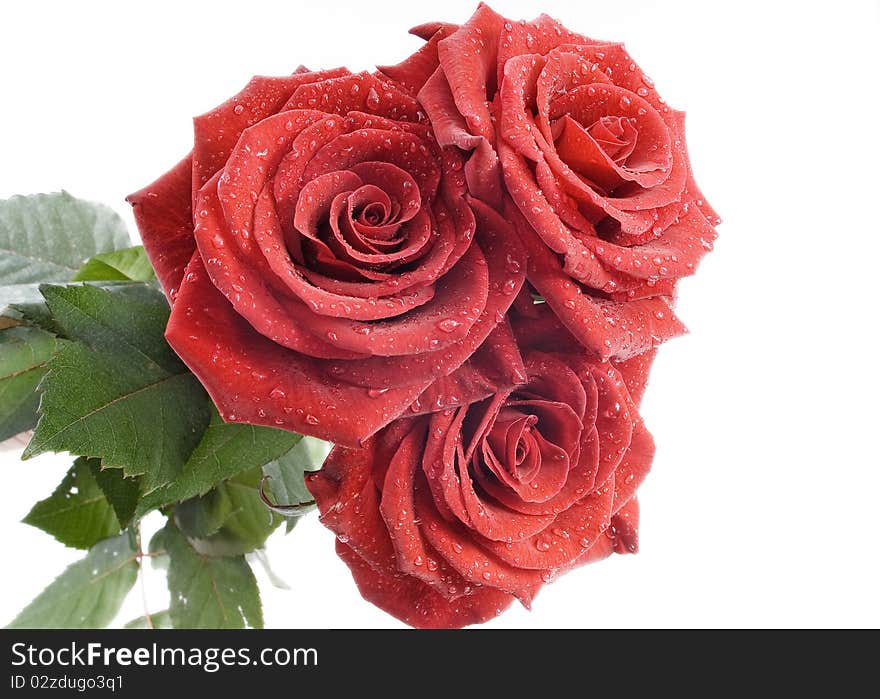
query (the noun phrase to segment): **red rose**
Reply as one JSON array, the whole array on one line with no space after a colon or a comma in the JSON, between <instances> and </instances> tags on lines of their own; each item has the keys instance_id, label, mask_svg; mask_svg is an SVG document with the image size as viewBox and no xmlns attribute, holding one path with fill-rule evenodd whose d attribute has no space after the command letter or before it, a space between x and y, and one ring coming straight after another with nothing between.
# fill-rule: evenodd
<instances>
[{"instance_id":1,"label":"red rose","mask_svg":"<svg viewBox=\"0 0 880 699\"><path fill-rule=\"evenodd\" d=\"M240 94L195 121L195 142L192 154L156 182L130 197L145 247L173 306L166 338L208 390L226 420L271 425L355 445L399 415L431 385L433 389L412 410L434 409L439 398L455 404L483 397L522 378L522 362L506 327L495 330L524 281L524 255L510 226L490 208L468 197L459 150L438 147L424 113L407 89L376 76L338 71L300 72L285 78L255 78Z\"/></svg>"},{"instance_id":2,"label":"red rose","mask_svg":"<svg viewBox=\"0 0 880 699\"><path fill-rule=\"evenodd\" d=\"M317 501L323 523L337 534L337 552L349 566L364 597L413 627L458 627L491 619L516 598L528 606L540 587L558 573L612 554L636 551L638 511L634 493L649 469L654 445L638 414L636 403L647 375L648 354L624 362L594 363L577 354L525 351L526 383L469 405L394 422L357 449L334 447L322 470L308 476L308 486ZM523 318L518 325L533 346L548 326Z\"/></svg>"},{"instance_id":3,"label":"red rose","mask_svg":"<svg viewBox=\"0 0 880 699\"><path fill-rule=\"evenodd\" d=\"M545 15L532 22L510 22L483 4L464 26L426 25L413 31L430 40L421 51L401 65L383 69L386 75L414 89L433 124L439 143L471 152L465 170L471 193L505 210L520 231L529 256L528 279L579 341L601 358L633 356L684 330L670 308L676 280L693 272L699 260L712 245L717 217L694 184L685 146L684 113L669 109L621 44L598 42L574 33Z\"/></svg>"}]
</instances>

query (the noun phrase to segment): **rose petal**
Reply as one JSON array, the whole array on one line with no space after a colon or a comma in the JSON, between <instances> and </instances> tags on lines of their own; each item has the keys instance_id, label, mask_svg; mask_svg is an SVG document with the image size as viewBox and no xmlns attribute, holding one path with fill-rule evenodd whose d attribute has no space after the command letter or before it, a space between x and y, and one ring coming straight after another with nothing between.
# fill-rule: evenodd
<instances>
[{"instance_id":1,"label":"rose petal","mask_svg":"<svg viewBox=\"0 0 880 699\"><path fill-rule=\"evenodd\" d=\"M329 440L338 444L355 446L402 413L427 386L427 381L373 395L361 388L342 381L337 375L325 373L326 363L284 348L260 335L238 314L211 282L197 253L188 267L166 330L167 341L203 384L226 421L238 421L281 428Z\"/></svg>"},{"instance_id":2,"label":"rose petal","mask_svg":"<svg viewBox=\"0 0 880 699\"><path fill-rule=\"evenodd\" d=\"M552 252L544 246L531 229L525 226L520 229L521 239L530 255L528 277L531 283L570 332L592 353L602 359L614 358L625 359L648 350L668 339L684 333L685 329L672 312L668 302L662 297L624 302L606 300L583 293L577 283L572 281ZM517 212L508 209L509 216L516 220Z\"/></svg>"},{"instance_id":3,"label":"rose petal","mask_svg":"<svg viewBox=\"0 0 880 699\"><path fill-rule=\"evenodd\" d=\"M614 486L613 481L585 497L558 515L545 530L521 541L512 543L483 542L483 546L503 561L523 569L540 570L550 570L563 567L578 559L586 549L590 548L608 527L611 521Z\"/></svg>"},{"instance_id":4,"label":"rose petal","mask_svg":"<svg viewBox=\"0 0 880 699\"><path fill-rule=\"evenodd\" d=\"M426 43L413 54L399 64L388 66L379 66L378 70L381 74L399 85L411 94L416 95L439 65L439 57L437 51L437 46L442 39L456 29L456 25L438 26L431 34Z\"/></svg>"},{"instance_id":5,"label":"rose petal","mask_svg":"<svg viewBox=\"0 0 880 699\"><path fill-rule=\"evenodd\" d=\"M244 130L279 111L289 97L300 85L346 74L347 69L340 68L326 71L297 73L288 77L254 77L239 93L211 111L194 119L193 178L193 196L224 165Z\"/></svg>"},{"instance_id":6,"label":"rose petal","mask_svg":"<svg viewBox=\"0 0 880 699\"><path fill-rule=\"evenodd\" d=\"M458 628L472 624L482 623L496 616L509 606L515 597L490 587L476 587L467 595L448 601L416 578L404 575L394 575L374 569L344 544L336 542L337 555L349 566L361 595L368 601L404 622L417 628Z\"/></svg>"},{"instance_id":7,"label":"rose petal","mask_svg":"<svg viewBox=\"0 0 880 699\"><path fill-rule=\"evenodd\" d=\"M465 578L473 583L493 587L516 596L527 608L542 584L542 577L537 571L525 570L507 563L474 542L472 534L460 522L448 521L440 516L423 478L417 478L415 492L416 513L422 523L422 530L429 542L447 562Z\"/></svg>"},{"instance_id":8,"label":"rose petal","mask_svg":"<svg viewBox=\"0 0 880 699\"><path fill-rule=\"evenodd\" d=\"M422 414L477 402L527 380L524 365L508 322L496 326L483 344L465 363L449 375L435 380L417 399L409 409L414 414Z\"/></svg>"},{"instance_id":9,"label":"rose petal","mask_svg":"<svg viewBox=\"0 0 880 699\"><path fill-rule=\"evenodd\" d=\"M134 216L145 249L158 279L172 305L186 267L195 250L196 244L193 235L192 202L192 157L188 156L150 185L128 196L126 200L132 204Z\"/></svg>"}]
</instances>

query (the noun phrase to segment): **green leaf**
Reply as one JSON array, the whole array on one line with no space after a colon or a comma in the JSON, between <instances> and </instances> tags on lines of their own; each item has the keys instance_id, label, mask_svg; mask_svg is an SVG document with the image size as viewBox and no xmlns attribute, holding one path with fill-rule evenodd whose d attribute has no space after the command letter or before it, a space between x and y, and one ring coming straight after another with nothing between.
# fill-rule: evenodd
<instances>
[{"instance_id":1,"label":"green leaf","mask_svg":"<svg viewBox=\"0 0 880 699\"><path fill-rule=\"evenodd\" d=\"M163 610L149 615L149 620L146 615L134 619L125 624L123 628L128 629L169 629L173 628L171 621L169 610Z\"/></svg>"},{"instance_id":2,"label":"green leaf","mask_svg":"<svg viewBox=\"0 0 880 699\"><path fill-rule=\"evenodd\" d=\"M24 285L0 286L0 324L0 328L17 325L27 325L45 330L61 337L65 337L65 330L53 317L40 290L41 284L26 284ZM139 282L106 280L108 281L88 282L89 286L100 288L127 298L139 299L147 303L158 303L161 296L154 286ZM69 286L81 286L84 282L71 282Z\"/></svg>"},{"instance_id":3,"label":"green leaf","mask_svg":"<svg viewBox=\"0 0 880 699\"><path fill-rule=\"evenodd\" d=\"M80 341L95 351L117 351L122 354L131 355L134 365L144 365L150 376L156 375L156 370L166 374L180 371L185 368L163 337L169 314L169 309L163 295L157 289L142 283L124 283L108 288L90 284L76 285L41 285L40 290L51 312L67 339Z\"/></svg>"},{"instance_id":4,"label":"green leaf","mask_svg":"<svg viewBox=\"0 0 880 699\"><path fill-rule=\"evenodd\" d=\"M19 284L31 282L69 281L85 261L99 253L130 246L130 238L122 219L108 207L78 199L65 192L27 196L15 196L6 200L0 200L0 284Z\"/></svg>"},{"instance_id":5,"label":"green leaf","mask_svg":"<svg viewBox=\"0 0 880 699\"><path fill-rule=\"evenodd\" d=\"M304 482L304 473L320 469L332 445L327 442L311 437L304 438L286 454L271 462L264 465L262 470L266 480L266 489L270 495L275 506L274 511L288 518L287 531L291 530L301 516L311 509L309 505L313 499Z\"/></svg>"},{"instance_id":6,"label":"green leaf","mask_svg":"<svg viewBox=\"0 0 880 699\"><path fill-rule=\"evenodd\" d=\"M92 474L96 483L112 508L121 527L127 527L133 517L140 494L140 479L136 477L125 477L124 473L118 469L104 469L98 460L91 460L90 465Z\"/></svg>"},{"instance_id":7,"label":"green leaf","mask_svg":"<svg viewBox=\"0 0 880 699\"><path fill-rule=\"evenodd\" d=\"M101 458L103 468L122 468L127 476L143 475L142 487L146 493L173 480L198 442L209 417L207 396L196 379L175 355L163 338L168 309L160 293L141 284L120 294L89 286L44 286L42 290L52 314L73 342L61 341L42 385L41 415L33 438L24 452L23 459L48 451L68 451L74 454Z\"/></svg>"},{"instance_id":8,"label":"green leaf","mask_svg":"<svg viewBox=\"0 0 880 699\"><path fill-rule=\"evenodd\" d=\"M165 528L159 530L152 536L148 545L148 551L152 568L156 570L167 570L168 566L168 554L165 536Z\"/></svg>"},{"instance_id":9,"label":"green leaf","mask_svg":"<svg viewBox=\"0 0 880 699\"><path fill-rule=\"evenodd\" d=\"M151 493L140 501L137 512L139 517L151 510L205 494L218 483L242 471L268 463L289 451L302 437L297 434L272 428L236 423L224 423L215 408L211 407L211 420L199 443L174 481L167 486Z\"/></svg>"},{"instance_id":10,"label":"green leaf","mask_svg":"<svg viewBox=\"0 0 880 699\"><path fill-rule=\"evenodd\" d=\"M48 533L64 544L76 548L87 549L104 539L120 532L119 522L111 506L96 482L91 469L99 463L79 457L75 462L53 494L35 505L23 521Z\"/></svg>"},{"instance_id":11,"label":"green leaf","mask_svg":"<svg viewBox=\"0 0 880 699\"><path fill-rule=\"evenodd\" d=\"M171 599L170 615L174 628L263 628L262 610L257 583L252 571L243 556L217 558L203 555L194 550L180 532L170 523L166 526L164 538L170 557L168 573L168 582Z\"/></svg>"},{"instance_id":12,"label":"green leaf","mask_svg":"<svg viewBox=\"0 0 880 699\"><path fill-rule=\"evenodd\" d=\"M54 352L56 344L54 337L50 334L34 328L24 327L10 327L0 331L0 442L31 428L37 423L37 410L39 402L39 394L36 389L46 370L46 364Z\"/></svg>"},{"instance_id":13,"label":"green leaf","mask_svg":"<svg viewBox=\"0 0 880 699\"><path fill-rule=\"evenodd\" d=\"M112 280L149 282L156 278L143 246L136 246L119 250L98 254L87 261L73 277L73 281L99 281Z\"/></svg>"},{"instance_id":14,"label":"green leaf","mask_svg":"<svg viewBox=\"0 0 880 699\"><path fill-rule=\"evenodd\" d=\"M219 484L205 495L183 503L175 509L175 519L183 533L187 535L194 549L203 554L215 556L228 556L244 554L264 546L267 538L283 521L282 517L272 512L263 502L260 496L262 473L259 465Z\"/></svg>"},{"instance_id":15,"label":"green leaf","mask_svg":"<svg viewBox=\"0 0 880 699\"><path fill-rule=\"evenodd\" d=\"M138 569L133 538L128 531L96 544L83 559L71 565L17 616L6 628L13 629L32 629L103 628L115 618L125 597L135 583Z\"/></svg>"}]
</instances>

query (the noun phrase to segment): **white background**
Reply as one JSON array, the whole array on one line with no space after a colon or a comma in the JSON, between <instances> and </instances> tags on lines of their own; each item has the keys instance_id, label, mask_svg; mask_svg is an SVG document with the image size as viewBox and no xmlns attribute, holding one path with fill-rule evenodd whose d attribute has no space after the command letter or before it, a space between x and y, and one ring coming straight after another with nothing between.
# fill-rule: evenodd
<instances>
[{"instance_id":1,"label":"white background","mask_svg":"<svg viewBox=\"0 0 880 699\"><path fill-rule=\"evenodd\" d=\"M546 11L581 33L625 43L671 105L688 111L688 141L698 182L724 219L716 250L681 288L680 313L692 334L666 344L657 360L643 413L659 444L654 469L642 490L641 553L577 570L543 590L530 613L516 607L487 627L807 627L880 625L880 564L877 341L878 181L878 15L877 2L616 2L585 0L496 1L495 9L515 19ZM132 222L124 197L170 167L191 146L191 118L235 93L253 73L284 74L299 66L364 68L400 60L420 44L405 30L427 20L465 21L475 0L445 0L441 3L298 1L56 3L21 0L4 4L0 67L0 196L67 189L78 196L106 202ZM332 536L312 516L289 536L273 536L268 551L276 571L293 589L284 592L263 584L267 625L281 627L376 627L401 625L360 599L345 567L334 557ZM0 454L0 517L4 564L0 625L5 623L78 554L19 521L33 502L52 492L70 460L46 456L20 465L13 450ZM161 578L153 573L145 588L154 612L168 604ZM128 619L141 613L140 595L134 594L122 614Z\"/></svg>"}]
</instances>

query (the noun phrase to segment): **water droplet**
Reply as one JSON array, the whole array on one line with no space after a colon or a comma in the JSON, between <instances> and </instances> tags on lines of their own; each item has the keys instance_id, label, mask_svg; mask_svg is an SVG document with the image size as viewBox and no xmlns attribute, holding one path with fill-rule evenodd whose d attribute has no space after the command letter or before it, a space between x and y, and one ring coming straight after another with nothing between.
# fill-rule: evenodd
<instances>
[{"instance_id":1,"label":"water droplet","mask_svg":"<svg viewBox=\"0 0 880 699\"><path fill-rule=\"evenodd\" d=\"M458 321L450 318L442 321L437 324L438 329L444 332L449 333L453 332L457 328L462 324Z\"/></svg>"},{"instance_id":2,"label":"water droplet","mask_svg":"<svg viewBox=\"0 0 880 699\"><path fill-rule=\"evenodd\" d=\"M241 115L244 111L244 106L240 104L238 104L233 108L233 112L237 115Z\"/></svg>"},{"instance_id":3,"label":"water droplet","mask_svg":"<svg viewBox=\"0 0 880 699\"><path fill-rule=\"evenodd\" d=\"M368 93L366 100L366 104L369 108L374 109L379 106L379 96L375 89L371 87Z\"/></svg>"},{"instance_id":4,"label":"water droplet","mask_svg":"<svg viewBox=\"0 0 880 699\"><path fill-rule=\"evenodd\" d=\"M314 426L319 424L319 419L315 416L311 414L307 414L306 418L306 422L310 425Z\"/></svg>"}]
</instances>

